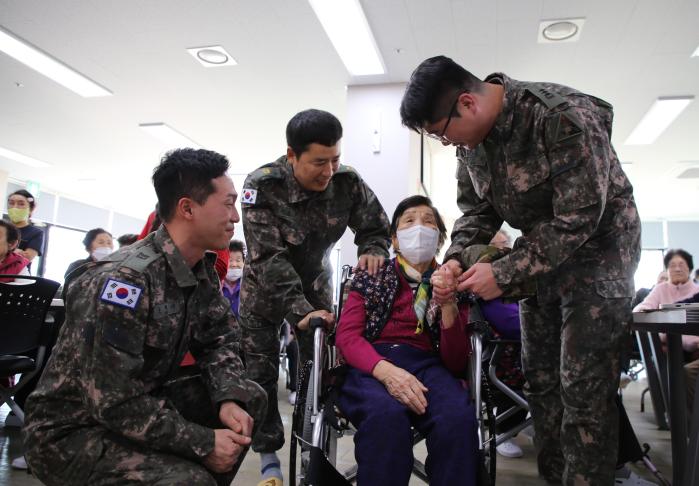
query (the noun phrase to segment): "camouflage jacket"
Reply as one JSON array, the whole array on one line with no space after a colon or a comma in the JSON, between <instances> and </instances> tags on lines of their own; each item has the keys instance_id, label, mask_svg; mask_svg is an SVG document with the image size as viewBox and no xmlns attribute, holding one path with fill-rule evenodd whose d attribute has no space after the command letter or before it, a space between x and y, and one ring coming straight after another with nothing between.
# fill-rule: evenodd
<instances>
[{"instance_id":1,"label":"camouflage jacket","mask_svg":"<svg viewBox=\"0 0 699 486\"><path fill-rule=\"evenodd\" d=\"M212 259L205 258L190 269L165 229L161 228L143 240L89 266L69 287L66 298L66 318L50 360L35 392L30 396L27 405L26 445L28 449L50 447L58 442L69 466L89 471L102 452L102 435L111 433L147 447L199 461L214 449L214 430L185 420L158 391L176 371L187 349L193 353L214 404L231 399L243 404L249 400L254 384L246 380L239 350L240 330L227 301L221 294Z\"/></svg>"},{"instance_id":2,"label":"camouflage jacket","mask_svg":"<svg viewBox=\"0 0 699 486\"><path fill-rule=\"evenodd\" d=\"M293 325L311 311L319 309L332 310L332 268L329 261L330 251L348 227L354 232L359 255L364 254L388 255L390 225L384 209L372 191L352 168L341 165L324 192L313 192L302 189L294 177L292 167L284 156L251 172L245 181L241 199L245 238L248 250L241 287L241 315L252 313L274 322L280 322L285 318Z\"/></svg>"},{"instance_id":3,"label":"camouflage jacket","mask_svg":"<svg viewBox=\"0 0 699 486\"><path fill-rule=\"evenodd\" d=\"M457 148L458 205L463 214L454 225L451 244L445 258L459 258L467 247L474 244L487 244L504 221L523 232L511 253L491 264L497 283L504 290L531 277L536 277L538 295L545 296L568 290L577 283L595 285L599 293L610 297L633 296L632 277L640 255L640 224L630 184L610 143L613 114L611 104L568 87L549 83L520 82L497 72L485 80L504 86L504 105L492 129L483 142L472 150Z\"/></svg>"}]
</instances>

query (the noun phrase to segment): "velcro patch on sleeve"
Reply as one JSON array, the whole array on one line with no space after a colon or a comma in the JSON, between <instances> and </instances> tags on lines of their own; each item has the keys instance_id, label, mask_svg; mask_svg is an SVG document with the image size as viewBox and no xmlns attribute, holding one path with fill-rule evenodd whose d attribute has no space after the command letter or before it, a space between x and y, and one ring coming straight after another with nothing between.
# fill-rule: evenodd
<instances>
[{"instance_id":1,"label":"velcro patch on sleeve","mask_svg":"<svg viewBox=\"0 0 699 486\"><path fill-rule=\"evenodd\" d=\"M134 285L123 282L113 279L109 279L106 283L100 298L103 301L131 309L135 309L141 296L143 289Z\"/></svg>"},{"instance_id":2,"label":"velcro patch on sleeve","mask_svg":"<svg viewBox=\"0 0 699 486\"><path fill-rule=\"evenodd\" d=\"M248 188L243 188L242 192L241 203L251 204L255 204L257 195L257 190Z\"/></svg>"}]
</instances>

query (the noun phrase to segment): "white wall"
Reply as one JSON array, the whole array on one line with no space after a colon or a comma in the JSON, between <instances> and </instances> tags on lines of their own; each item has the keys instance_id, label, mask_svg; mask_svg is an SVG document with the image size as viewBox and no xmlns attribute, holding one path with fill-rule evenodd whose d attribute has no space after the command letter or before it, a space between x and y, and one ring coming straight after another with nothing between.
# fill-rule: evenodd
<instances>
[{"instance_id":1,"label":"white wall","mask_svg":"<svg viewBox=\"0 0 699 486\"><path fill-rule=\"evenodd\" d=\"M350 86L347 90L347 106L345 119L343 123L342 162L355 168L376 194L390 218L398 202L409 195L418 193L419 181L419 136L402 126L399 113L400 104L405 88L405 84L385 84L379 85ZM353 233L348 229L340 241L340 264L355 264L357 259ZM379 152L374 152L375 128L379 130L380 148Z\"/></svg>"}]
</instances>

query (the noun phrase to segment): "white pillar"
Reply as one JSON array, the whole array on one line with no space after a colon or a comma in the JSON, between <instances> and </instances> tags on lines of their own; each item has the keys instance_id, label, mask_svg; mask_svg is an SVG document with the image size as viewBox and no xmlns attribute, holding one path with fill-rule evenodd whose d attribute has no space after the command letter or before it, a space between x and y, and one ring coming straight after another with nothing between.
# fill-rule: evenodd
<instances>
[{"instance_id":1,"label":"white pillar","mask_svg":"<svg viewBox=\"0 0 699 486\"><path fill-rule=\"evenodd\" d=\"M0 206L6 213L7 197L7 187L9 180L9 173L0 169Z\"/></svg>"},{"instance_id":2,"label":"white pillar","mask_svg":"<svg viewBox=\"0 0 699 486\"><path fill-rule=\"evenodd\" d=\"M399 109L406 84L391 84L351 86L347 88L347 103L346 116L343 123L342 162L355 168L378 197L390 219L397 204L405 197L419 193L419 153L420 149L419 136L401 125ZM340 263L355 265L357 258L353 232L347 230L340 241L341 246Z\"/></svg>"}]
</instances>

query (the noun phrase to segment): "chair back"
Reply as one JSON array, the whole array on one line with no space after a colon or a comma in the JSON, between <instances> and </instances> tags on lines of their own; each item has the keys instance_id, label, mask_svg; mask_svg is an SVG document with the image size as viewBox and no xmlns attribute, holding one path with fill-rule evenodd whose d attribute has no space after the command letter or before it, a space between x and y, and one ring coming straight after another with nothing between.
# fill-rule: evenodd
<instances>
[{"instance_id":1,"label":"chair back","mask_svg":"<svg viewBox=\"0 0 699 486\"><path fill-rule=\"evenodd\" d=\"M0 277L14 277L28 283L0 283L0 355L20 355L37 348L42 344L42 340L50 335L50 329L44 324L48 310L60 284L57 282L39 277L4 275L0 275Z\"/></svg>"}]
</instances>

